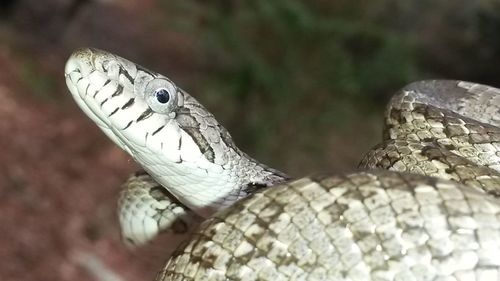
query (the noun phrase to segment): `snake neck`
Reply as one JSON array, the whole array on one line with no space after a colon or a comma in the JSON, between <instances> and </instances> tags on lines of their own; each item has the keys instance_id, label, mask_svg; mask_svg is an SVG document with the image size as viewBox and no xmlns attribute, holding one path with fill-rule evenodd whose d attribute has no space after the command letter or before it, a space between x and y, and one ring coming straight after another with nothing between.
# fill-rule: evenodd
<instances>
[{"instance_id":1,"label":"snake neck","mask_svg":"<svg viewBox=\"0 0 500 281\"><path fill-rule=\"evenodd\" d=\"M92 49L82 49L74 52L67 62L65 72L67 85L74 98L86 114L118 145L127 152L159 183L166 188L185 205L202 216L206 216L261 188L285 181L288 176L257 161L247 155L236 146L227 130L216 120L214 116L190 95L178 87L166 77L119 57L103 51Z\"/></svg>"}]
</instances>

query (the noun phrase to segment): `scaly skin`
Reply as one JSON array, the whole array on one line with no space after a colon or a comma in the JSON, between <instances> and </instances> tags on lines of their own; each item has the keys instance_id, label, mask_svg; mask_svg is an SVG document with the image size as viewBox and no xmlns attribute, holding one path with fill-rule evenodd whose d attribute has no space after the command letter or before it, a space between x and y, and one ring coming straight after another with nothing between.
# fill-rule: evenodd
<instances>
[{"instance_id":1,"label":"scaly skin","mask_svg":"<svg viewBox=\"0 0 500 281\"><path fill-rule=\"evenodd\" d=\"M496 199L458 183L424 176L385 171L376 171L337 176L305 178L267 189L242 200L205 221L189 240L175 252L155 280L384 280L498 280L500 272L500 204Z\"/></svg>"},{"instance_id":2,"label":"scaly skin","mask_svg":"<svg viewBox=\"0 0 500 281\"><path fill-rule=\"evenodd\" d=\"M459 81L426 81L410 84L391 100L387 110L385 140L366 155L359 166L364 169L383 168L391 171L376 170L336 176L308 177L285 183L285 175L252 159L237 148L226 131L205 108L166 78L114 55L99 50L83 49L75 52L68 61L66 72L68 87L81 107L103 130L106 134L139 162L149 174L130 178L123 196L121 212L136 208L135 216L121 215L128 228L124 233L133 243L141 244L160 231L174 225L176 214L182 217L196 214L206 216L218 209L222 209L204 222L187 242L176 251L158 275L157 280L500 280L500 203L497 197L500 193L500 131L499 127L500 91L487 86ZM165 103L165 96L158 95L159 89L167 89L170 95ZM175 197L164 194L155 182L160 184Z\"/></svg>"},{"instance_id":3,"label":"scaly skin","mask_svg":"<svg viewBox=\"0 0 500 281\"><path fill-rule=\"evenodd\" d=\"M85 113L118 145L132 156L153 179L147 179L142 184L145 190L149 190L152 180L164 187L166 192L172 194L159 199L143 191L141 196L135 196L139 183L136 178L134 186L127 185L122 196L123 200L119 211L123 237L132 244L143 244L162 231L168 229L179 220L190 221L209 216L219 209L229 205L260 188L282 182L289 177L256 161L238 149L229 134L201 104L167 78L124 59L109 53L94 49L81 49L73 52L66 65L65 74L67 85L75 100ZM155 90L160 88L167 91L168 101L163 104L155 99ZM145 206L144 201L153 202L155 207ZM170 213L180 208L185 210L182 212ZM171 201L172 196L179 202Z\"/></svg>"}]
</instances>

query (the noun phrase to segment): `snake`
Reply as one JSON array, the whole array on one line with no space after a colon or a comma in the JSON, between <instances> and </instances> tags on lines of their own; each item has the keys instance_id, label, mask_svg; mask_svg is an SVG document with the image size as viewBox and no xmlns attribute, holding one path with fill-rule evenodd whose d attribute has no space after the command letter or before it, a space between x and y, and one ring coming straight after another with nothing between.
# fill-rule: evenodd
<instances>
[{"instance_id":1,"label":"snake","mask_svg":"<svg viewBox=\"0 0 500 281\"><path fill-rule=\"evenodd\" d=\"M176 249L156 275L156 280L466 280L500 280L500 98L500 89L467 81L429 80L414 82L404 87L393 96L386 109L382 141L367 153L353 172L340 174L314 174L300 178L293 178L256 160L239 149L228 132L202 104L167 77L114 54L91 48L80 48L71 53L65 67L66 84L76 103L112 141L131 156L142 168L125 182L120 196L118 210L122 236L128 244L143 245L162 232L191 232L189 238Z\"/></svg>"}]
</instances>

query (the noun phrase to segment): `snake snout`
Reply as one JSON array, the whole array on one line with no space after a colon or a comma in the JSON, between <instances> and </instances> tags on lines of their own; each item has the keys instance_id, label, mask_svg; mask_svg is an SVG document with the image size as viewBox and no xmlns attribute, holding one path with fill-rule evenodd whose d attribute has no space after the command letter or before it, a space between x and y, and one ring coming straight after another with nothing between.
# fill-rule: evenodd
<instances>
[{"instance_id":1,"label":"snake snout","mask_svg":"<svg viewBox=\"0 0 500 281\"><path fill-rule=\"evenodd\" d=\"M90 74L95 68L92 62L92 59L95 53L94 49L88 48L80 48L73 52L67 62L65 66L65 74L66 76L70 75L75 72L80 74L82 76L86 76Z\"/></svg>"}]
</instances>

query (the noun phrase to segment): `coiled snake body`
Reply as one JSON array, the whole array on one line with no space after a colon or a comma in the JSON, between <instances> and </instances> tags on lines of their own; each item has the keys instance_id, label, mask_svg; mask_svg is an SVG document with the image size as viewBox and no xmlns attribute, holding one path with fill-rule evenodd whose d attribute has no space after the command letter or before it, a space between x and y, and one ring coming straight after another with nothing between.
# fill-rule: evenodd
<instances>
[{"instance_id":1,"label":"coiled snake body","mask_svg":"<svg viewBox=\"0 0 500 281\"><path fill-rule=\"evenodd\" d=\"M159 232L170 229L181 230L206 218L188 241L177 250L157 276L158 280L500 280L500 173L500 89L461 81L426 81L413 83L401 90L391 101L387 109L384 141L368 153L360 164L361 172L335 176L317 176L291 180L284 174L253 159L238 149L228 133L202 105L167 78L117 56L96 49L81 49L74 52L67 63L65 73L68 88L84 112L118 145L130 154L147 171L130 177L122 193L119 210L123 236L132 244L141 244L151 239Z\"/></svg>"}]
</instances>

